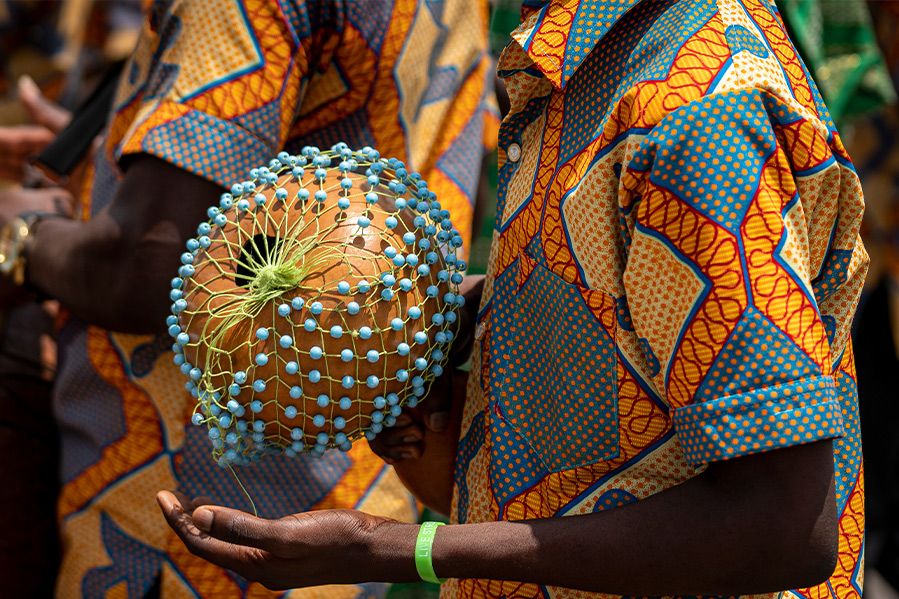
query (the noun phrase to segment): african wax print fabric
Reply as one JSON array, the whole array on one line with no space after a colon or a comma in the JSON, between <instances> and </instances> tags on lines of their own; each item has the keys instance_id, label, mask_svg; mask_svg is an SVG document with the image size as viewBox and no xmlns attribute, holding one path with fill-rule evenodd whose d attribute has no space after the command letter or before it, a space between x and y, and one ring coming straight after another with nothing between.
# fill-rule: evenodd
<instances>
[{"instance_id":1,"label":"african wax print fabric","mask_svg":"<svg viewBox=\"0 0 899 599\"><path fill-rule=\"evenodd\" d=\"M848 598L861 596L864 536L863 485L856 387L849 327L869 261L858 234L864 202L857 175L817 90L789 40L775 6L766 0L556 0L526 3L523 21L498 63L512 104L499 132L499 192L496 223L457 458L452 520L458 523L555 517L613 509L654 495L698 475L711 462L833 438L839 519L839 561L832 578L814 589L786 591L772 596ZM530 584L467 579L444 584L446 597L602 597L596 594Z\"/></svg>"},{"instance_id":2,"label":"african wax print fabric","mask_svg":"<svg viewBox=\"0 0 899 599\"><path fill-rule=\"evenodd\" d=\"M340 140L359 148L370 145L420 171L467 235L485 136L495 138L497 120L487 94L492 93L493 67L487 51L486 2L405 0L365 3L334 0L209 2L197 0L154 3L138 47L123 75L105 152L95 166L83 213L87 219L110 203L120 176L114 162L138 153L150 154L227 187L246 178L250 169L266 163L281 149L297 154L304 145L328 147ZM249 504L229 472L214 464L204 430L189 424L193 403L172 360L171 337L119 335L71 319L60 334L60 368L55 407L62 431L63 487L59 507L65 550L57 594L63 597L141 597L157 588L164 597L383 597L387 585L375 584L272 593L190 555L166 525L153 498L158 489L177 487L189 496L204 495L224 504L249 510ZM417 518L417 505L396 476L363 442L347 453L330 452L320 459L271 458L239 473L263 516L274 516L313 509L354 508L409 521Z\"/></svg>"}]
</instances>

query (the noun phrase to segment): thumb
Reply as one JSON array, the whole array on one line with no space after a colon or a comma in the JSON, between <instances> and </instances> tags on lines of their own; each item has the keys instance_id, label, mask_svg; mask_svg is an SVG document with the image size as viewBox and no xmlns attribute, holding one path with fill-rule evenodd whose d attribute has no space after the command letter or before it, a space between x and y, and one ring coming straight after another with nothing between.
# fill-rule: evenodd
<instances>
[{"instance_id":1,"label":"thumb","mask_svg":"<svg viewBox=\"0 0 899 599\"><path fill-rule=\"evenodd\" d=\"M34 123L39 124L46 127L55 133L59 133L70 121L71 115L68 111L50 101L44 96L35 82L28 75L23 75L18 82L18 95L20 101Z\"/></svg>"}]
</instances>

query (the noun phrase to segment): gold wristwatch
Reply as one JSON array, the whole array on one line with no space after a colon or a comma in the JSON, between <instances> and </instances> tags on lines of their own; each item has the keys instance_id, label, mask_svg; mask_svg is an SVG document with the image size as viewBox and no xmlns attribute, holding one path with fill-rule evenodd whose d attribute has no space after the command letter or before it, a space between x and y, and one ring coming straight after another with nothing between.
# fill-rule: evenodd
<instances>
[{"instance_id":1,"label":"gold wristwatch","mask_svg":"<svg viewBox=\"0 0 899 599\"><path fill-rule=\"evenodd\" d=\"M42 215L32 213L15 217L0 229L0 274L9 276L15 284L20 286L24 284L26 261L25 252L26 244L32 232L32 226Z\"/></svg>"}]
</instances>

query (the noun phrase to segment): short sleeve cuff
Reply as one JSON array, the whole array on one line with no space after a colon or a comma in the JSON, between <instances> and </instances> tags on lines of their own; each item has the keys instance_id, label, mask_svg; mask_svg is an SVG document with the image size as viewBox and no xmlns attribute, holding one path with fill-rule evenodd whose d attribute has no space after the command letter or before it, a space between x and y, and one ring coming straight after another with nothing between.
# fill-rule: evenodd
<instances>
[{"instance_id":1,"label":"short sleeve cuff","mask_svg":"<svg viewBox=\"0 0 899 599\"><path fill-rule=\"evenodd\" d=\"M153 125L150 121L156 118L154 114L130 137L125 139L116 151L117 160L128 154L147 153L227 188L248 178L250 169L266 164L275 154L276 150L238 124L220 119L200 111L192 110L180 116Z\"/></svg>"},{"instance_id":2,"label":"short sleeve cuff","mask_svg":"<svg viewBox=\"0 0 899 599\"><path fill-rule=\"evenodd\" d=\"M673 420L679 441L688 461L696 465L842 436L844 432L842 415L832 377L819 376L689 405L675 410Z\"/></svg>"}]
</instances>

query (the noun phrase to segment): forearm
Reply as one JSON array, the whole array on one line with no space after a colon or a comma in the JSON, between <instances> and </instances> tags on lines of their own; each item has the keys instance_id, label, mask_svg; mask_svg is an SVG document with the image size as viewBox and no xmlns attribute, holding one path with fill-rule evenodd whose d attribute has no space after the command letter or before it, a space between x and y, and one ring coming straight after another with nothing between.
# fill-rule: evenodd
<instances>
[{"instance_id":1,"label":"forearm","mask_svg":"<svg viewBox=\"0 0 899 599\"><path fill-rule=\"evenodd\" d=\"M778 591L820 583L832 572L835 555L835 511L833 479L803 480L807 493L794 492L796 485L782 484L778 475L761 484L744 485L738 477L718 477L712 470L685 483L628 506L588 515L518 522L496 522L440 527L433 548L435 571L444 577L510 580L629 595L731 595ZM779 451L800 454L817 451L826 457L831 443L822 442L823 449L808 446ZM817 502L810 517L796 517L802 502ZM765 461L765 455L743 459Z\"/></svg>"},{"instance_id":2,"label":"forearm","mask_svg":"<svg viewBox=\"0 0 899 599\"><path fill-rule=\"evenodd\" d=\"M27 250L28 276L31 284L62 303L73 314L92 324L114 330L137 333L155 332L162 329L170 301L168 296L170 280L176 273L184 242L203 217L207 207L215 202L220 191L216 185L152 157L142 156L134 160L110 206L86 222L51 219L39 222Z\"/></svg>"}]
</instances>

